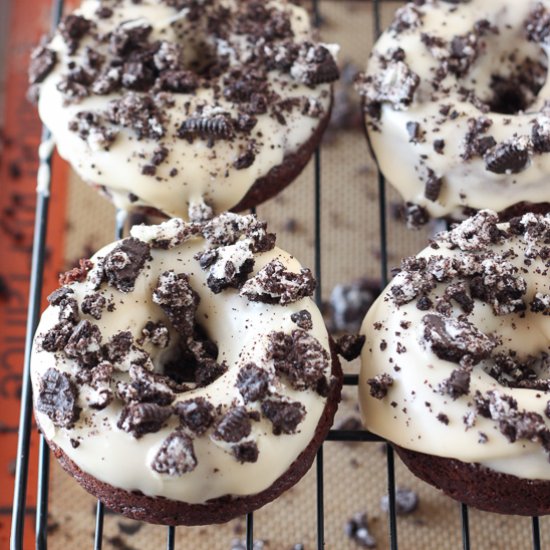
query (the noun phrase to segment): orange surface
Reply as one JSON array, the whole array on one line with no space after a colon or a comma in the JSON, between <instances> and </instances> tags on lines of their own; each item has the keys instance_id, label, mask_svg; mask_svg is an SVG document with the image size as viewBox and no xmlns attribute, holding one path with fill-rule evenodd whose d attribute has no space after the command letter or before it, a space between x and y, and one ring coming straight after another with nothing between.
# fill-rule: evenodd
<instances>
[{"instance_id":1,"label":"orange surface","mask_svg":"<svg viewBox=\"0 0 550 550\"><path fill-rule=\"evenodd\" d=\"M9 54L6 60L0 60L0 67L4 67L7 77L5 112L1 138L4 146L0 147L0 275L4 284L0 296L0 548L8 548L13 490L17 435L20 408L19 397L24 356L24 345L30 276L30 266L36 196L37 149L40 141L41 127L34 108L25 98L27 83L26 69L30 50L49 25L50 0L13 0L11 8L10 34L6 50ZM64 163L56 159L54 163L53 186L48 233L48 254L44 276L44 297L56 287L57 276L63 266L63 251L67 168ZM36 472L38 437L33 428L31 459L27 504L29 508L25 528L25 548L34 548L34 511L36 500Z\"/></svg>"}]
</instances>

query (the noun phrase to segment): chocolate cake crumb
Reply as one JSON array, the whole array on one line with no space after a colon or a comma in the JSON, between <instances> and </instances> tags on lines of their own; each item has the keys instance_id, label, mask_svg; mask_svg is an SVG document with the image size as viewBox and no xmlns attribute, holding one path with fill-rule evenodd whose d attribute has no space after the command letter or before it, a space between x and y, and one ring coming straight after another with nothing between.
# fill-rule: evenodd
<instances>
[{"instance_id":1,"label":"chocolate cake crumb","mask_svg":"<svg viewBox=\"0 0 550 550\"><path fill-rule=\"evenodd\" d=\"M373 378L368 379L367 382L370 387L370 395L375 398L380 400L386 397L390 387L393 385L394 380L390 375L386 373L381 374L377 375Z\"/></svg>"},{"instance_id":2,"label":"chocolate cake crumb","mask_svg":"<svg viewBox=\"0 0 550 550\"><path fill-rule=\"evenodd\" d=\"M269 383L269 375L267 371L261 368L254 363L248 363L239 370L237 378L236 386L243 397L245 403L257 401L264 399L268 393Z\"/></svg>"},{"instance_id":3,"label":"chocolate cake crumb","mask_svg":"<svg viewBox=\"0 0 550 550\"><path fill-rule=\"evenodd\" d=\"M184 273L177 274L173 271L167 271L160 275L157 285L153 293L153 302L159 305L166 314L175 330L181 335L187 337L191 337L193 333L195 321L195 315L200 299L199 295L194 291L190 284L188 275Z\"/></svg>"},{"instance_id":4,"label":"chocolate cake crumb","mask_svg":"<svg viewBox=\"0 0 550 550\"><path fill-rule=\"evenodd\" d=\"M199 436L205 433L214 423L214 408L212 404L203 397L199 397L185 401L177 402L174 407L174 413L180 418L181 424Z\"/></svg>"},{"instance_id":5,"label":"chocolate cake crumb","mask_svg":"<svg viewBox=\"0 0 550 550\"><path fill-rule=\"evenodd\" d=\"M279 260L273 260L264 267L253 277L244 284L240 291L240 296L246 296L249 300L285 305L295 302L305 297L311 296L315 290L316 284L310 270L306 268L302 268L299 273L289 272Z\"/></svg>"},{"instance_id":6,"label":"chocolate cake crumb","mask_svg":"<svg viewBox=\"0 0 550 550\"><path fill-rule=\"evenodd\" d=\"M397 487L395 491L395 511L397 515L402 516L410 514L417 510L419 503L419 498L417 493L411 489L401 487ZM383 512L388 513L390 508L389 503L389 494L384 494L380 500L380 506Z\"/></svg>"},{"instance_id":7,"label":"chocolate cake crumb","mask_svg":"<svg viewBox=\"0 0 550 550\"><path fill-rule=\"evenodd\" d=\"M424 329L423 334L425 340L433 352L438 358L456 363L460 363L462 359L466 356L475 364L488 357L496 346L496 342L477 329L472 323L465 319L446 318L436 313L425 315L422 319Z\"/></svg>"},{"instance_id":8,"label":"chocolate cake crumb","mask_svg":"<svg viewBox=\"0 0 550 550\"><path fill-rule=\"evenodd\" d=\"M29 84L38 84L44 81L47 76L48 76L55 66L57 62L57 55L55 51L43 46L38 46L32 51L29 69Z\"/></svg>"},{"instance_id":9,"label":"chocolate cake crumb","mask_svg":"<svg viewBox=\"0 0 550 550\"><path fill-rule=\"evenodd\" d=\"M518 139L513 139L499 144L488 151L484 156L485 166L488 171L498 174L515 174L521 172L526 168L529 161L529 152L527 144Z\"/></svg>"},{"instance_id":10,"label":"chocolate cake crumb","mask_svg":"<svg viewBox=\"0 0 550 550\"><path fill-rule=\"evenodd\" d=\"M103 311L107 304L106 298L102 295L98 293L91 294L87 294L83 299L81 303L81 309L83 314L88 314L97 320L101 319Z\"/></svg>"},{"instance_id":11,"label":"chocolate cake crumb","mask_svg":"<svg viewBox=\"0 0 550 550\"><path fill-rule=\"evenodd\" d=\"M97 365L101 360L101 343L102 337L101 332L98 326L89 322L88 320L81 320L74 329L64 349L66 355L71 358L75 359L83 367L91 367Z\"/></svg>"},{"instance_id":12,"label":"chocolate cake crumb","mask_svg":"<svg viewBox=\"0 0 550 550\"><path fill-rule=\"evenodd\" d=\"M236 459L241 463L250 462L248 463L253 463L257 461L259 455L259 451L256 442L243 442L232 447L232 451Z\"/></svg>"},{"instance_id":13,"label":"chocolate cake crumb","mask_svg":"<svg viewBox=\"0 0 550 550\"><path fill-rule=\"evenodd\" d=\"M107 254L104 259L103 266L104 273L108 283L120 291L126 293L133 291L136 280L147 261L151 260L150 247L147 243L131 237L125 239Z\"/></svg>"},{"instance_id":14,"label":"chocolate cake crumb","mask_svg":"<svg viewBox=\"0 0 550 550\"><path fill-rule=\"evenodd\" d=\"M360 546L366 548L375 548L377 544L375 538L369 531L368 521L366 513L358 513L348 520L345 526L345 532L347 536Z\"/></svg>"},{"instance_id":15,"label":"chocolate cake crumb","mask_svg":"<svg viewBox=\"0 0 550 550\"><path fill-rule=\"evenodd\" d=\"M124 407L117 423L117 427L122 430L132 434L137 439L148 433L158 432L172 413L171 407L164 407L154 403L133 403Z\"/></svg>"},{"instance_id":16,"label":"chocolate cake crumb","mask_svg":"<svg viewBox=\"0 0 550 550\"><path fill-rule=\"evenodd\" d=\"M273 332L268 335L269 342L268 346L267 359L273 359L275 370L279 376L286 378L289 382L292 388L300 391L311 389L323 396L328 395L328 385L327 376L330 366L330 357L317 339L301 329L295 329L290 336L282 332Z\"/></svg>"},{"instance_id":17,"label":"chocolate cake crumb","mask_svg":"<svg viewBox=\"0 0 550 550\"><path fill-rule=\"evenodd\" d=\"M180 476L186 473L194 470L197 465L197 459L194 452L194 448L192 439L180 430L175 430L165 439L153 460L151 466L154 471L171 476Z\"/></svg>"},{"instance_id":18,"label":"chocolate cake crumb","mask_svg":"<svg viewBox=\"0 0 550 550\"><path fill-rule=\"evenodd\" d=\"M342 335L336 342L336 350L338 354L348 361L352 361L360 356L363 347L366 339L365 335L353 334L355 335L348 334L346 335Z\"/></svg>"},{"instance_id":19,"label":"chocolate cake crumb","mask_svg":"<svg viewBox=\"0 0 550 550\"><path fill-rule=\"evenodd\" d=\"M304 420L306 413L306 408L299 402L290 400L284 397L272 396L262 402L261 407L262 413L273 425L272 430L275 435L286 434L292 434L296 432L298 425Z\"/></svg>"},{"instance_id":20,"label":"chocolate cake crumb","mask_svg":"<svg viewBox=\"0 0 550 550\"><path fill-rule=\"evenodd\" d=\"M300 328L304 330L312 330L313 326L312 318L310 312L304 309L291 314L291 320Z\"/></svg>"},{"instance_id":21,"label":"chocolate cake crumb","mask_svg":"<svg viewBox=\"0 0 550 550\"><path fill-rule=\"evenodd\" d=\"M49 368L40 379L38 393L36 399L36 407L38 411L47 415L55 426L69 429L72 428L79 418L81 410L77 405L78 395L78 389L71 380L69 375L54 368Z\"/></svg>"},{"instance_id":22,"label":"chocolate cake crumb","mask_svg":"<svg viewBox=\"0 0 550 550\"><path fill-rule=\"evenodd\" d=\"M86 278L88 272L92 269L94 265L92 261L87 259L79 259L79 266L72 269L64 273L59 276L59 285L67 285L74 282L83 282Z\"/></svg>"},{"instance_id":23,"label":"chocolate cake crumb","mask_svg":"<svg viewBox=\"0 0 550 550\"><path fill-rule=\"evenodd\" d=\"M142 330L143 340L142 338L142 343L147 343L149 342L155 346L161 348L166 348L170 341L170 333L167 326L161 322L156 322L148 321Z\"/></svg>"},{"instance_id":24,"label":"chocolate cake crumb","mask_svg":"<svg viewBox=\"0 0 550 550\"><path fill-rule=\"evenodd\" d=\"M224 441L232 443L237 443L251 434L251 423L247 412L244 407L234 407L227 412L216 425L216 429L214 433L215 437Z\"/></svg>"}]
</instances>

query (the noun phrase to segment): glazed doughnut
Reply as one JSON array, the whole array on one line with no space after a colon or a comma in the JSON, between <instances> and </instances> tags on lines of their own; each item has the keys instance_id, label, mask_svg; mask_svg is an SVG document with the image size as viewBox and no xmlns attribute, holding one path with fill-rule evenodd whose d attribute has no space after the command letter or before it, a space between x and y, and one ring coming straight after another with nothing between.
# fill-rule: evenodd
<instances>
[{"instance_id":1,"label":"glazed doughnut","mask_svg":"<svg viewBox=\"0 0 550 550\"><path fill-rule=\"evenodd\" d=\"M547 183L550 166L550 83L547 79L547 56L550 45L550 1L481 0L461 1L425 0L407 4L398 10L392 24L378 40L370 57L366 73L358 78L357 87L364 100L365 121L370 145L381 171L402 196L406 204L409 224L419 226L435 216L462 220L470 211L488 208L501 212L514 207L514 213L530 211L535 203L543 214L550 205L550 188Z\"/></svg>"},{"instance_id":2,"label":"glazed doughnut","mask_svg":"<svg viewBox=\"0 0 550 550\"><path fill-rule=\"evenodd\" d=\"M222 522L260 507L297 482L308 469L331 425L340 395L342 373L319 311L310 297L316 285L311 273L287 253L275 247L275 237L254 217L226 213L205 223L187 223L175 218L157 226L134 226L130 237L107 246L63 277L63 286L50 295L35 338L31 369L37 423L62 466L110 509L133 518L155 523L195 525Z\"/></svg>"},{"instance_id":3,"label":"glazed doughnut","mask_svg":"<svg viewBox=\"0 0 550 550\"><path fill-rule=\"evenodd\" d=\"M397 275L369 311L362 326L362 332L366 337L359 383L359 395L363 420L368 429L392 442L402 458L415 474L438 487L454 498L480 509L508 514L537 515L550 513L550 216L527 214L501 224L495 212L484 210L450 231L439 235L432 244L418 255L404 260Z\"/></svg>"},{"instance_id":4,"label":"glazed doughnut","mask_svg":"<svg viewBox=\"0 0 550 550\"><path fill-rule=\"evenodd\" d=\"M242 210L269 198L293 180L305 166L318 143L329 117L331 104L331 83L339 74L334 57L338 47L315 43L307 12L287 0L172 0L112 1L84 0L79 10L63 19L54 38L33 51L29 77L43 123L51 130L61 156L68 160L84 180L100 187L120 209L154 208L168 215L186 218L190 207L201 210L205 202L217 213L231 209Z\"/></svg>"}]
</instances>

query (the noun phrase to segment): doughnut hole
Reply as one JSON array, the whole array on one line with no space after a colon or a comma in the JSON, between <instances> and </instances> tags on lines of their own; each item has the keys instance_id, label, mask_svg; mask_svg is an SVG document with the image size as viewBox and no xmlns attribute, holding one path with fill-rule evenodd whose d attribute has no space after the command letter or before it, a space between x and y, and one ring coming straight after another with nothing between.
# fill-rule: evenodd
<instances>
[{"instance_id":1,"label":"doughnut hole","mask_svg":"<svg viewBox=\"0 0 550 550\"><path fill-rule=\"evenodd\" d=\"M518 113L527 111L537 103L539 93L546 84L548 69L548 61L545 51L538 45L526 42L522 37L521 48L503 50L503 44L518 43L510 37L498 36L487 40L485 51L478 59L474 70L470 76L468 86L472 88L479 99L486 104L490 112L508 115L514 115Z\"/></svg>"}]
</instances>

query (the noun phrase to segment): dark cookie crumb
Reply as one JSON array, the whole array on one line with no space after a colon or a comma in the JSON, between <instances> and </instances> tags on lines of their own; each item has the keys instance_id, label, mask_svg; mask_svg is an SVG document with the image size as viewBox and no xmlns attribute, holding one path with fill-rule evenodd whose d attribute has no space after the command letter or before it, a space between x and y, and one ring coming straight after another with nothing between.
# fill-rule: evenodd
<instances>
[{"instance_id":1,"label":"dark cookie crumb","mask_svg":"<svg viewBox=\"0 0 550 550\"><path fill-rule=\"evenodd\" d=\"M392 377L386 373L377 375L373 378L366 380L370 387L370 395L375 398L380 400L386 397L390 387L392 386L394 381Z\"/></svg>"},{"instance_id":2,"label":"dark cookie crumb","mask_svg":"<svg viewBox=\"0 0 550 550\"><path fill-rule=\"evenodd\" d=\"M300 328L304 330L311 330L313 327L312 318L310 312L304 309L291 314L291 320Z\"/></svg>"},{"instance_id":3,"label":"dark cookie crumb","mask_svg":"<svg viewBox=\"0 0 550 550\"><path fill-rule=\"evenodd\" d=\"M84 314L88 314L97 320L101 319L103 311L107 304L106 298L102 295L98 293L92 293L94 294L89 294L84 297L81 303L81 309Z\"/></svg>"},{"instance_id":4,"label":"dark cookie crumb","mask_svg":"<svg viewBox=\"0 0 550 550\"><path fill-rule=\"evenodd\" d=\"M243 463L248 462L253 463L257 461L259 455L259 451L256 442L245 442L240 444L233 446L232 451L235 457L239 462Z\"/></svg>"},{"instance_id":5,"label":"dark cookie crumb","mask_svg":"<svg viewBox=\"0 0 550 550\"><path fill-rule=\"evenodd\" d=\"M67 374L59 371L53 368L49 368L40 379L38 394L36 398L36 407L38 411L47 415L56 426L64 428L72 428L79 418L81 410L77 405L78 393L78 389Z\"/></svg>"},{"instance_id":6,"label":"dark cookie crumb","mask_svg":"<svg viewBox=\"0 0 550 550\"><path fill-rule=\"evenodd\" d=\"M182 425L186 427L198 435L205 433L214 423L214 408L212 404L203 397L199 397L193 399L176 403L174 407L174 412L180 419Z\"/></svg>"},{"instance_id":7,"label":"dark cookie crumb","mask_svg":"<svg viewBox=\"0 0 550 550\"><path fill-rule=\"evenodd\" d=\"M347 334L340 337L336 342L336 352L349 362L355 359L360 355L366 339L365 335L354 334L356 335Z\"/></svg>"},{"instance_id":8,"label":"dark cookie crumb","mask_svg":"<svg viewBox=\"0 0 550 550\"><path fill-rule=\"evenodd\" d=\"M369 531L368 521L366 513L358 513L349 519L345 525L345 532L347 536L360 546L366 548L376 548L376 540Z\"/></svg>"},{"instance_id":9,"label":"dark cookie crumb","mask_svg":"<svg viewBox=\"0 0 550 550\"><path fill-rule=\"evenodd\" d=\"M419 502L418 494L412 490L407 488L397 487L395 493L395 509L397 515L407 515L414 512L418 508ZM389 494L384 494L380 500L380 506L382 510L387 513L389 510Z\"/></svg>"},{"instance_id":10,"label":"dark cookie crumb","mask_svg":"<svg viewBox=\"0 0 550 550\"><path fill-rule=\"evenodd\" d=\"M259 271L257 275L247 281L240 290L240 294L247 297L250 301L258 301L266 303L277 303L283 305L295 302L301 299L312 295L316 286L316 282L313 277L310 270L306 268L302 268L299 274L288 271L282 263L278 260L273 260Z\"/></svg>"},{"instance_id":11,"label":"dark cookie crumb","mask_svg":"<svg viewBox=\"0 0 550 550\"><path fill-rule=\"evenodd\" d=\"M117 427L122 430L132 434L137 439L148 433L153 433L159 431L172 412L171 407L165 407L152 403L134 403L124 407L117 423Z\"/></svg>"},{"instance_id":12,"label":"dark cookie crumb","mask_svg":"<svg viewBox=\"0 0 550 550\"><path fill-rule=\"evenodd\" d=\"M136 280L147 261L151 259L150 251L150 247L147 243L131 237L125 239L107 254L104 259L103 266L105 277L110 285L114 286L119 291L127 293L132 291Z\"/></svg>"},{"instance_id":13,"label":"dark cookie crumb","mask_svg":"<svg viewBox=\"0 0 550 550\"><path fill-rule=\"evenodd\" d=\"M214 436L224 441L232 443L236 443L248 436L251 432L251 423L247 412L244 407L235 407L226 413L217 424Z\"/></svg>"},{"instance_id":14,"label":"dark cookie crumb","mask_svg":"<svg viewBox=\"0 0 550 550\"><path fill-rule=\"evenodd\" d=\"M81 320L74 329L64 349L66 355L78 361L81 366L86 367L96 366L101 360L101 343L102 337L101 332L98 326L89 322L88 320Z\"/></svg>"},{"instance_id":15,"label":"dark cookie crumb","mask_svg":"<svg viewBox=\"0 0 550 550\"><path fill-rule=\"evenodd\" d=\"M237 378L236 386L243 397L246 403L257 401L264 399L268 393L269 381L269 375L267 371L261 368L254 363L248 363L239 370Z\"/></svg>"},{"instance_id":16,"label":"dark cookie crumb","mask_svg":"<svg viewBox=\"0 0 550 550\"><path fill-rule=\"evenodd\" d=\"M168 327L164 323L148 321L142 330L143 339L139 342L144 343L149 342L155 346L161 348L166 348L170 341L170 333Z\"/></svg>"},{"instance_id":17,"label":"dark cookie crumb","mask_svg":"<svg viewBox=\"0 0 550 550\"><path fill-rule=\"evenodd\" d=\"M197 465L197 459L194 452L193 440L179 429L170 434L164 442L155 456L151 465L152 469L159 473L171 476L180 476L186 473L194 470Z\"/></svg>"},{"instance_id":18,"label":"dark cookie crumb","mask_svg":"<svg viewBox=\"0 0 550 550\"><path fill-rule=\"evenodd\" d=\"M273 433L278 436L282 433L289 434L295 433L298 426L303 420L306 414L306 409L300 402L292 401L282 397L274 396L263 401L261 406L262 414L273 424Z\"/></svg>"}]
</instances>

